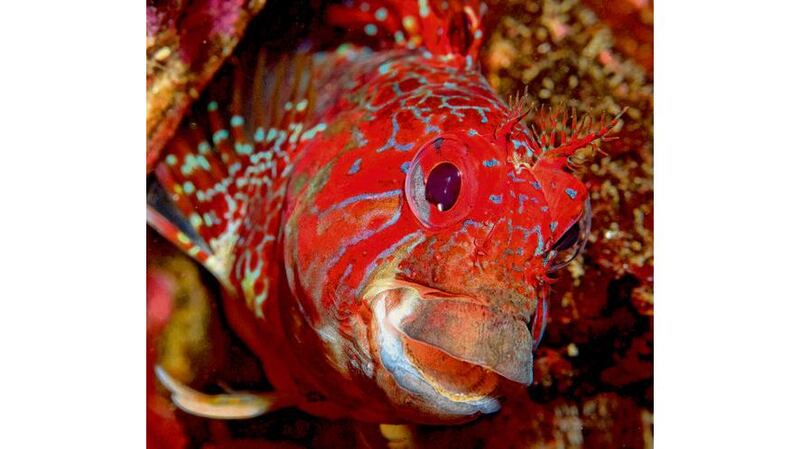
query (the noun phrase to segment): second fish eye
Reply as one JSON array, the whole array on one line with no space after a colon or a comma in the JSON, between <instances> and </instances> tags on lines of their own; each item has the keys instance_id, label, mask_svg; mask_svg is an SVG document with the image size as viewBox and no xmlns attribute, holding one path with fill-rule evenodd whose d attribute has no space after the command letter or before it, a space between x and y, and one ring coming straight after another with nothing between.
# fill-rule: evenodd
<instances>
[{"instance_id":1,"label":"second fish eye","mask_svg":"<svg viewBox=\"0 0 800 449\"><path fill-rule=\"evenodd\" d=\"M576 258L587 242L591 228L591 204L587 197L581 217L566 230L550 248L550 271L554 271L564 267L571 261Z\"/></svg>"},{"instance_id":2,"label":"second fish eye","mask_svg":"<svg viewBox=\"0 0 800 449\"><path fill-rule=\"evenodd\" d=\"M581 226L579 222L575 222L558 240L553 246L552 251L563 251L569 249L575 245L579 239Z\"/></svg>"}]
</instances>

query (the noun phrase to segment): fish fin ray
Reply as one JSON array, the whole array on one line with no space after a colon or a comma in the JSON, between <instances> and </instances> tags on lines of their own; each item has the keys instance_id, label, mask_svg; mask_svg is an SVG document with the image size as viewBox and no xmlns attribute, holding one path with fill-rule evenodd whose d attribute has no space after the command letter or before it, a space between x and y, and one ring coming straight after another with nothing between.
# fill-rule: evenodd
<instances>
[{"instance_id":1,"label":"fish fin ray","mask_svg":"<svg viewBox=\"0 0 800 449\"><path fill-rule=\"evenodd\" d=\"M202 417L216 419L247 419L256 417L280 408L277 393L264 393L256 394L243 392L211 395L197 391L170 376L161 366L156 366L156 375L161 384L170 392L172 402L179 408L189 414Z\"/></svg>"},{"instance_id":2,"label":"fish fin ray","mask_svg":"<svg viewBox=\"0 0 800 449\"><path fill-rule=\"evenodd\" d=\"M305 123L312 109L311 74L313 63L311 55L303 54L270 61L265 49L247 50L259 52L253 57L234 57L208 89L204 97L207 101L198 102L164 150L162 159L153 171L158 187L151 187L148 196L148 222L161 234L208 268L223 283L228 282L246 245L259 246L261 251L269 252L275 237L276 215L285 194L285 179L291 168L292 154L302 139Z\"/></svg>"}]
</instances>

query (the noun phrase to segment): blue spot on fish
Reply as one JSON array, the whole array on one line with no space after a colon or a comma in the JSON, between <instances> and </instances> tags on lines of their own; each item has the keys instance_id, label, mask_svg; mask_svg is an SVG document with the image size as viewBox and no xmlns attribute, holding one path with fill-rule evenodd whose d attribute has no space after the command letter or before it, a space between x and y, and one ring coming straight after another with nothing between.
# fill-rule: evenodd
<instances>
[{"instance_id":1,"label":"blue spot on fish","mask_svg":"<svg viewBox=\"0 0 800 449\"><path fill-rule=\"evenodd\" d=\"M410 163L411 162L407 161L401 164L401 171L404 173L408 173L408 171L410 167Z\"/></svg>"},{"instance_id":2,"label":"blue spot on fish","mask_svg":"<svg viewBox=\"0 0 800 449\"><path fill-rule=\"evenodd\" d=\"M489 200L496 204L500 204L502 201L502 194L500 195L490 195Z\"/></svg>"},{"instance_id":3,"label":"blue spot on fish","mask_svg":"<svg viewBox=\"0 0 800 449\"><path fill-rule=\"evenodd\" d=\"M521 214L524 210L524 202L528 200L528 196L520 193L519 197L518 202L519 200L518 213L520 213Z\"/></svg>"},{"instance_id":4,"label":"blue spot on fish","mask_svg":"<svg viewBox=\"0 0 800 449\"><path fill-rule=\"evenodd\" d=\"M565 188L565 192L571 199L575 199L577 195L577 191L573 189L569 188L567 188L566 190Z\"/></svg>"},{"instance_id":5,"label":"blue spot on fish","mask_svg":"<svg viewBox=\"0 0 800 449\"><path fill-rule=\"evenodd\" d=\"M253 146L249 144L245 144L237 143L233 146L235 146L235 150L237 154L243 155L247 155L252 154L253 150Z\"/></svg>"},{"instance_id":6,"label":"blue spot on fish","mask_svg":"<svg viewBox=\"0 0 800 449\"><path fill-rule=\"evenodd\" d=\"M352 175L353 174L357 173L360 169L361 164L361 160L359 157L352 165L348 171L348 174Z\"/></svg>"},{"instance_id":7,"label":"blue spot on fish","mask_svg":"<svg viewBox=\"0 0 800 449\"><path fill-rule=\"evenodd\" d=\"M235 127L241 126L244 124L244 120L243 116L235 115L231 118L230 123L232 127Z\"/></svg>"},{"instance_id":8,"label":"blue spot on fish","mask_svg":"<svg viewBox=\"0 0 800 449\"><path fill-rule=\"evenodd\" d=\"M254 138L255 142L260 142L264 140L265 136L265 135L264 131L262 127L260 127L255 131Z\"/></svg>"},{"instance_id":9,"label":"blue spot on fish","mask_svg":"<svg viewBox=\"0 0 800 449\"><path fill-rule=\"evenodd\" d=\"M483 163L484 166L490 168L499 165L499 161L495 160L497 159L492 159L490 160L484 160Z\"/></svg>"},{"instance_id":10,"label":"blue spot on fish","mask_svg":"<svg viewBox=\"0 0 800 449\"><path fill-rule=\"evenodd\" d=\"M378 30L377 29L376 25L372 24L367 24L364 29L365 33L370 36L374 36L376 35Z\"/></svg>"},{"instance_id":11,"label":"blue spot on fish","mask_svg":"<svg viewBox=\"0 0 800 449\"><path fill-rule=\"evenodd\" d=\"M359 148L366 146L368 143L367 139L364 136L360 129L356 127L354 127L353 132L354 137Z\"/></svg>"},{"instance_id":12,"label":"blue spot on fish","mask_svg":"<svg viewBox=\"0 0 800 449\"><path fill-rule=\"evenodd\" d=\"M217 144L223 140L228 138L229 134L227 130L223 129L217 131L213 134L212 139L215 144Z\"/></svg>"},{"instance_id":13,"label":"blue spot on fish","mask_svg":"<svg viewBox=\"0 0 800 449\"><path fill-rule=\"evenodd\" d=\"M558 222L556 221L554 221L550 223L550 231L554 233L558 226Z\"/></svg>"}]
</instances>

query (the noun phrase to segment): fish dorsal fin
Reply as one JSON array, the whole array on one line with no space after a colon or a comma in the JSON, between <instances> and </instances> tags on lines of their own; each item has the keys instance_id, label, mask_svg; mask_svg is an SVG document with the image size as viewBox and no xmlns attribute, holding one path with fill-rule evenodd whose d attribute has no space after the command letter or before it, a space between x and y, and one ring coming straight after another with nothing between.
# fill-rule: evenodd
<instances>
[{"instance_id":1,"label":"fish dorsal fin","mask_svg":"<svg viewBox=\"0 0 800 449\"><path fill-rule=\"evenodd\" d=\"M315 100L311 86L312 56L302 53L287 57L268 57L264 49L251 53L234 56L198 102L164 150L162 159L153 172L158 186L151 186L148 196L148 223L161 234L206 267L227 287L242 285L247 301L256 303L264 296L265 274L269 269L269 256L274 248L280 221L279 217L294 152L301 143L319 130L309 120Z\"/></svg>"},{"instance_id":2,"label":"fish dorsal fin","mask_svg":"<svg viewBox=\"0 0 800 449\"><path fill-rule=\"evenodd\" d=\"M445 2L426 0L367 0L355 1L348 5L331 5L327 13L329 22L346 29L361 41L369 42L380 48L424 49L434 55L461 57L470 65L477 61L478 53L483 37L481 22L485 7L482 3L472 0L452 0Z\"/></svg>"}]
</instances>

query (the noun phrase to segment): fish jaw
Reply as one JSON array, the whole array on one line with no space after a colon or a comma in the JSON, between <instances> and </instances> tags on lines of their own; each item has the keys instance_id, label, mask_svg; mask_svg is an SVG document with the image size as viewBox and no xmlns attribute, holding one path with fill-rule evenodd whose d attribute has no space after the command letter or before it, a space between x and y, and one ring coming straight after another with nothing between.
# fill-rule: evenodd
<instances>
[{"instance_id":1,"label":"fish jaw","mask_svg":"<svg viewBox=\"0 0 800 449\"><path fill-rule=\"evenodd\" d=\"M390 281L368 291L370 307L372 311L371 340L379 369L385 372L376 377L391 401L413 408L416 413L415 420L431 422L466 421L483 414L496 412L500 407L500 398L509 390L526 386L532 382L533 341L525 319L494 312L491 308L474 299L451 295L405 281Z\"/></svg>"}]
</instances>

